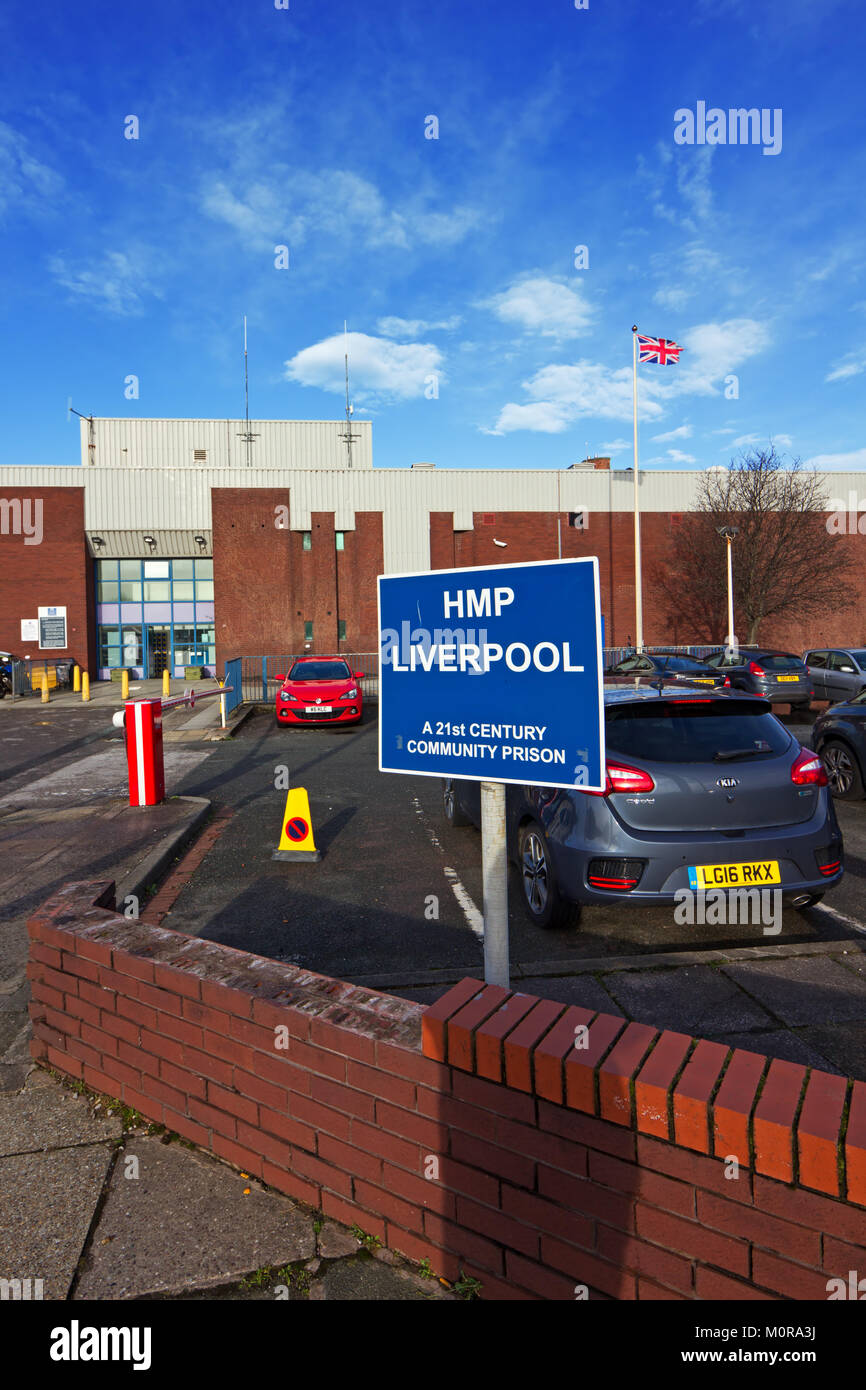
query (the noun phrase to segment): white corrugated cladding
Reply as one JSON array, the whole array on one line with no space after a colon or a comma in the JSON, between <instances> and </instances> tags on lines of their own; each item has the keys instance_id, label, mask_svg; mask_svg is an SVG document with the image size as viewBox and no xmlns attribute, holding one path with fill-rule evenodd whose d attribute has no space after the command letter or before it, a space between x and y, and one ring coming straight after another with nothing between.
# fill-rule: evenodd
<instances>
[{"instance_id":1,"label":"white corrugated cladding","mask_svg":"<svg viewBox=\"0 0 866 1390\"><path fill-rule=\"evenodd\" d=\"M245 420L135 419L81 419L81 461L84 466L123 468L243 468L247 466L246 424ZM254 436L248 448L251 469L346 469L345 421L250 420L249 431ZM352 420L352 469L372 469L372 422ZM206 455L198 460L195 452Z\"/></svg>"},{"instance_id":2,"label":"white corrugated cladding","mask_svg":"<svg viewBox=\"0 0 866 1390\"><path fill-rule=\"evenodd\" d=\"M147 554L141 538L148 533L158 540L158 555L211 553L211 487L286 489L292 530L310 530L312 512L334 512L336 530L353 530L358 510L383 513L384 565L389 573L429 568L429 512L452 512L455 530L472 529L473 513L587 511L590 537L593 513L630 512L634 502L631 470L523 470L375 469L343 470L181 467L177 468L95 468L0 467L0 495L15 487L85 486L85 524L88 535L102 535L110 545L101 554ZM686 512L692 507L700 472L652 471L640 475L640 504L642 512ZM857 510L857 498L866 510L866 479L862 473L825 473L822 480L832 508ZM196 533L206 537L206 552L193 543Z\"/></svg>"}]
</instances>

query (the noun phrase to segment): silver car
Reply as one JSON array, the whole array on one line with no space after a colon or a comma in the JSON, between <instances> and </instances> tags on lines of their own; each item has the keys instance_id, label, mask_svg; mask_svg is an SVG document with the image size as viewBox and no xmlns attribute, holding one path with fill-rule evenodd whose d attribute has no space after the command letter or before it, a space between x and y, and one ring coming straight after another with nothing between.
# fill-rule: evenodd
<instances>
[{"instance_id":1,"label":"silver car","mask_svg":"<svg viewBox=\"0 0 866 1390\"><path fill-rule=\"evenodd\" d=\"M816 701L827 700L831 703L843 702L854 698L866 688L866 648L823 649L806 652L803 657L814 687Z\"/></svg>"},{"instance_id":2,"label":"silver car","mask_svg":"<svg viewBox=\"0 0 866 1390\"><path fill-rule=\"evenodd\" d=\"M607 772L605 792L512 785L506 787L507 846L518 872L525 912L541 928L575 922L580 905L612 902L651 905L673 903L680 891L774 885L797 907L814 903L843 876L842 838L820 758L797 741L771 711L764 698L636 679L631 687L606 683L604 690ZM443 786L443 811L450 825L480 823L480 783L448 779Z\"/></svg>"}]
</instances>

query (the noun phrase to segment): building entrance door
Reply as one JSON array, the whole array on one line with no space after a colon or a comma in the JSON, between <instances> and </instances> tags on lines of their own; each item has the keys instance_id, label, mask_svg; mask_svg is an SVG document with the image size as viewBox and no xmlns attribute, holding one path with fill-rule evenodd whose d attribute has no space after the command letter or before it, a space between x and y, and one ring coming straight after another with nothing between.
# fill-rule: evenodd
<instances>
[{"instance_id":1,"label":"building entrance door","mask_svg":"<svg viewBox=\"0 0 866 1390\"><path fill-rule=\"evenodd\" d=\"M160 678L163 672L170 664L171 631L169 626L155 626L151 625L147 627L148 673L149 678Z\"/></svg>"}]
</instances>

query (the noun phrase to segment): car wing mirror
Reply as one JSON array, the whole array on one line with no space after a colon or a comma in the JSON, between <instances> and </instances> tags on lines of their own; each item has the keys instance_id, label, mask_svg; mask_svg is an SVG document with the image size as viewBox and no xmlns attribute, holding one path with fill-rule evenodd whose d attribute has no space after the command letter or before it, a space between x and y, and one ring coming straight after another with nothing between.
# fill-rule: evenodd
<instances>
[{"instance_id":1,"label":"car wing mirror","mask_svg":"<svg viewBox=\"0 0 866 1390\"><path fill-rule=\"evenodd\" d=\"M353 679L357 681L363 680L365 677L365 672L355 671L353 674Z\"/></svg>"},{"instance_id":2,"label":"car wing mirror","mask_svg":"<svg viewBox=\"0 0 866 1390\"><path fill-rule=\"evenodd\" d=\"M277 673L276 678L277 682L285 682L286 678L285 673Z\"/></svg>"}]
</instances>

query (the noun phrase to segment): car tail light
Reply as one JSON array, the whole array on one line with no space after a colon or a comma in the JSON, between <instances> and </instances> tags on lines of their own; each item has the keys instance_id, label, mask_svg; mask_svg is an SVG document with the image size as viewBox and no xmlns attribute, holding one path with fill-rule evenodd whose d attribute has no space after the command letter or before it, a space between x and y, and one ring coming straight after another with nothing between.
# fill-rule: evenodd
<instances>
[{"instance_id":1,"label":"car tail light","mask_svg":"<svg viewBox=\"0 0 866 1390\"><path fill-rule=\"evenodd\" d=\"M828 779L819 755L807 748L802 748L791 768L791 780L796 785L807 785L828 786Z\"/></svg>"},{"instance_id":2,"label":"car tail light","mask_svg":"<svg viewBox=\"0 0 866 1390\"><path fill-rule=\"evenodd\" d=\"M724 687L731 687L731 681L729 676L724 677Z\"/></svg>"},{"instance_id":3,"label":"car tail light","mask_svg":"<svg viewBox=\"0 0 866 1390\"><path fill-rule=\"evenodd\" d=\"M837 842L815 852L816 863L822 875L829 878L834 875L842 868L841 844Z\"/></svg>"},{"instance_id":4,"label":"car tail light","mask_svg":"<svg viewBox=\"0 0 866 1390\"><path fill-rule=\"evenodd\" d=\"M748 664L748 669L751 674L760 677L765 677L766 673L763 668L759 666L757 662L751 661Z\"/></svg>"},{"instance_id":5,"label":"car tail light","mask_svg":"<svg viewBox=\"0 0 866 1390\"><path fill-rule=\"evenodd\" d=\"M612 891L629 891L637 885L644 869L646 861L617 858L618 859L593 859L588 865L587 880L591 887Z\"/></svg>"},{"instance_id":6,"label":"car tail light","mask_svg":"<svg viewBox=\"0 0 866 1390\"><path fill-rule=\"evenodd\" d=\"M629 792L649 792L654 790L655 785L651 777L643 771L624 764L615 763L608 760L606 764L606 781L604 790L584 789L578 786L574 789L589 795L606 797L612 793Z\"/></svg>"}]
</instances>

